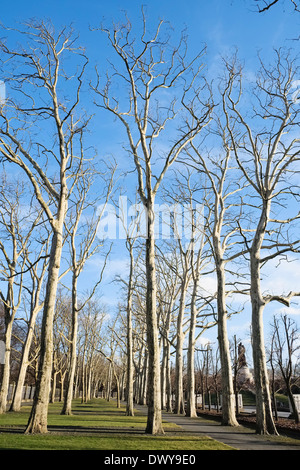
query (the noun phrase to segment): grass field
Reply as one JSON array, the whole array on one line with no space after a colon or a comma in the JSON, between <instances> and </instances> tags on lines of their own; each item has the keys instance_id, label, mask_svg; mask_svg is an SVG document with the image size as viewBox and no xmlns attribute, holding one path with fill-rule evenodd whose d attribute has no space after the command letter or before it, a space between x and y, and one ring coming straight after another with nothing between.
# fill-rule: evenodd
<instances>
[{"instance_id":1,"label":"grass field","mask_svg":"<svg viewBox=\"0 0 300 470\"><path fill-rule=\"evenodd\" d=\"M96 399L84 404L74 400L73 416L64 416L60 415L62 404L57 403L49 405L48 426L49 432L45 435L25 435L24 430L28 420L30 408L25 406L18 412L9 412L0 416L0 450L8 449L29 450L166 450L230 450L231 448L208 437L196 437L183 432L180 427L168 422L163 423L165 432L164 436L153 436L145 434L146 417L136 412L134 417L125 416L125 407L118 409L114 401L110 402L100 399Z\"/></svg>"}]
</instances>

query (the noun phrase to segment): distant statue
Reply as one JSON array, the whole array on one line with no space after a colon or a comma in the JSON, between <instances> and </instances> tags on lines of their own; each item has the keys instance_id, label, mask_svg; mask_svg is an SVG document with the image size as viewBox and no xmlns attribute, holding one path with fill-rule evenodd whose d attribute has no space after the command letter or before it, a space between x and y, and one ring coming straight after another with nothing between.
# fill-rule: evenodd
<instances>
[{"instance_id":1,"label":"distant statue","mask_svg":"<svg viewBox=\"0 0 300 470\"><path fill-rule=\"evenodd\" d=\"M238 386L244 388L242 389L246 389L253 390L254 384L254 380L253 376L248 367L245 354L245 348L243 344L239 342L238 349L238 363L237 378L237 382Z\"/></svg>"},{"instance_id":2,"label":"distant statue","mask_svg":"<svg viewBox=\"0 0 300 470\"><path fill-rule=\"evenodd\" d=\"M247 366L247 364L245 354L245 348L243 344L241 343L239 343L238 348L238 361L239 367L243 367Z\"/></svg>"}]
</instances>

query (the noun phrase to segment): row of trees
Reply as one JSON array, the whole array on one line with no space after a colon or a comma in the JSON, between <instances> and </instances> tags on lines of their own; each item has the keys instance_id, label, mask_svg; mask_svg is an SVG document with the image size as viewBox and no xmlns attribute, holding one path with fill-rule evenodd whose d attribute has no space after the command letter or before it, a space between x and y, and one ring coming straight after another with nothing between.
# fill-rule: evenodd
<instances>
[{"instance_id":1,"label":"row of trees","mask_svg":"<svg viewBox=\"0 0 300 470\"><path fill-rule=\"evenodd\" d=\"M132 395L129 399L128 377L128 345L126 331L127 318L125 305L119 309L119 315L113 320L105 311L100 300L89 301L79 315L75 370L72 397L76 398L81 397L82 402L101 396L109 400L114 393L117 398L117 406L120 407L121 399L127 402L127 415L133 415L133 409L129 405L136 403L145 405L147 401L145 386L146 376L142 361L144 357L141 344L146 342L145 332L139 324L143 315L136 304L132 310L133 319L134 343L131 356L134 369L130 381L132 388ZM299 330L295 322L285 315L273 317L267 359L269 364L272 401L276 421L278 418L276 393L288 395L296 423L299 418L293 396L299 389L299 361L295 360L299 346ZM71 330L72 316L71 297L59 288L54 325L53 365L50 398L51 404L58 399L63 403L63 413L68 402L68 376L70 372L71 350L68 337ZM12 354L10 362L10 382L14 385L9 406L9 411L19 411L22 403L22 387L24 392L24 385L35 387L37 379L38 361L40 346L40 321L37 320L34 338L32 342L26 366L24 366L24 345L28 333L27 328L22 326L25 320L20 317L13 326ZM222 405L222 383L219 347L209 342L195 349L195 357L193 402L196 409L214 406L219 411ZM175 360L176 348L172 347L170 363L163 361L161 373L162 383L162 409L175 412L177 403L178 389L178 372L175 368ZM239 341L235 336L230 342L230 350L236 407L239 411L238 394L243 390L254 392L254 385L251 376L245 377L242 371L245 364L245 355L240 353L238 345ZM182 381L182 401L187 403L186 412L190 413L189 373L187 369L187 353L182 352L183 356L181 375ZM177 324L175 311L171 320L171 327L174 336ZM3 311L0 320L2 335L4 330ZM183 404L180 412L185 412ZM161 341L165 340L162 333Z\"/></svg>"},{"instance_id":2,"label":"row of trees","mask_svg":"<svg viewBox=\"0 0 300 470\"><path fill-rule=\"evenodd\" d=\"M96 68L96 79L89 80L89 59L72 31L66 28L56 32L52 26L43 22L29 22L23 31L14 31L27 39L20 48L1 40L3 75L10 94L0 108L0 151L3 167L9 176L2 179L1 206L3 236L1 240L3 289L0 294L4 306L6 354L0 397L1 413L6 410L12 328L22 302L29 311L28 332L24 346L24 371L27 365L37 314L42 311L36 392L26 433L47 432L47 414L54 361L54 320L58 307L58 285L69 281L71 321L61 314L61 331L68 339L67 398L63 412L70 415L78 357L78 314L88 307L101 281L111 247L96 235L107 204L113 199L115 165L101 165L87 133L92 121L92 112L104 119L110 115L118 122L128 160L128 172L136 175L137 198L144 208L146 239L138 240L133 228L140 222L137 216L128 224L123 216L130 270L127 277L121 279L126 288L127 414L132 413L133 377L134 368L141 393L147 393L148 416L146 433L163 434L161 415L169 380L171 346L175 347L175 412L183 413L183 361L184 339L188 338L187 371L188 415L195 416L195 353L197 337L213 324L217 326L222 376L223 424L236 426L235 399L227 326L227 318L243 308L235 302L238 295L250 299L252 314L253 361L257 409L257 433L276 433L272 410L263 331L263 313L267 304L276 300L287 306L299 292L264 294L261 282L261 268L275 258L283 259L299 250L298 223L299 215L298 168L300 143L297 132L300 107L291 91L300 69L289 51L276 50L270 66L261 59L255 83L243 78L243 69L236 56L223 62L222 75L216 83L207 83L204 70L204 50L192 58L183 33L174 47L166 24L161 21L153 32L149 31L143 14L141 32L135 35L130 21L100 30L107 36L108 46L114 55L104 80ZM100 251L104 260L97 279L79 300L78 283L88 259ZM156 201L172 206L169 223L172 236L169 241L156 239ZM18 203L23 185L12 186L10 181L19 171L28 181L23 207ZM109 349L99 347L100 355L109 359L113 376L119 378L112 343ZM183 237L176 213L183 205L186 209L185 225L190 229ZM86 99L87 84L93 93L94 105ZM205 283L213 277L215 290L208 290ZM133 352L137 342L140 355L136 365ZM133 324L138 318L140 335L135 336ZM94 331L94 340L99 341L100 323ZM195 208L197 202L202 206L201 221ZM85 374L87 384L94 365ZM95 210L101 200L102 211ZM139 310L133 321L134 308Z\"/></svg>"}]
</instances>

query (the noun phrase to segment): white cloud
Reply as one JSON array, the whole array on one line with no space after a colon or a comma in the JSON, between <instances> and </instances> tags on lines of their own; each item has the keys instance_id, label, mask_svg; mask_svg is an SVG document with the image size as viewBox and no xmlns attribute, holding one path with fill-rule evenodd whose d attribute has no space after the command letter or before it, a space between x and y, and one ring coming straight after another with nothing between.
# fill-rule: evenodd
<instances>
[{"instance_id":1,"label":"white cloud","mask_svg":"<svg viewBox=\"0 0 300 470\"><path fill-rule=\"evenodd\" d=\"M262 282L262 288L264 292L269 293L273 295L280 295L287 294L291 291L299 292L300 276L300 260L296 260L291 262L283 261L278 266L278 261L272 259L268 264L264 270L264 274Z\"/></svg>"},{"instance_id":2,"label":"white cloud","mask_svg":"<svg viewBox=\"0 0 300 470\"><path fill-rule=\"evenodd\" d=\"M286 314L296 316L300 316L300 306L298 307L283 307L278 309L273 313L278 314Z\"/></svg>"}]
</instances>

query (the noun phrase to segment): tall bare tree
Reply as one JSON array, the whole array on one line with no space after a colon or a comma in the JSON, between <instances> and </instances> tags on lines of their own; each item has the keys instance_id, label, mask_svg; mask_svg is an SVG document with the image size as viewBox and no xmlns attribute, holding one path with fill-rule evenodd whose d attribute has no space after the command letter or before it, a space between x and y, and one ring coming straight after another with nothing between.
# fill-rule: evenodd
<instances>
[{"instance_id":1,"label":"tall bare tree","mask_svg":"<svg viewBox=\"0 0 300 470\"><path fill-rule=\"evenodd\" d=\"M27 332L22 351L22 355L19 368L19 372L10 409L10 411L20 411L21 405L22 393L28 367L30 363L30 351L32 343L37 316L43 308L44 300L42 296L47 267L49 262L49 245L51 232L48 229L45 234L40 230L38 234L39 237L40 251L35 251L38 258L33 261L27 249L25 254L26 258L25 266L30 275L30 284L26 283L24 284L23 289L29 293L29 304L30 306L29 317L27 321Z\"/></svg>"},{"instance_id":2,"label":"tall bare tree","mask_svg":"<svg viewBox=\"0 0 300 470\"><path fill-rule=\"evenodd\" d=\"M299 341L300 336L299 329L294 321L285 314L280 316L279 318L273 317L273 322L272 326L273 330L273 362L278 365L285 383L292 410L293 417L297 425L300 421L300 414L298 410L292 390L294 374L295 371L293 366L293 362L300 348Z\"/></svg>"},{"instance_id":3,"label":"tall bare tree","mask_svg":"<svg viewBox=\"0 0 300 470\"><path fill-rule=\"evenodd\" d=\"M217 303L217 318L223 394L222 417L223 424L233 426L238 425L235 415L234 395L227 325L227 320L229 315L227 298L230 291L227 272L233 269L230 265L247 250L240 250L236 235L238 230L236 222L241 214L236 208L238 195L243 189L244 183L239 181L236 177L236 166L230 143L230 136L222 119L219 108L214 117L215 126L210 131L213 136L215 149L210 153L202 144L198 145L192 142L187 153L189 158L186 163L197 169L199 173L205 175L207 182L207 192L205 196L206 223L216 274L217 291L216 295ZM221 104L224 95L221 91Z\"/></svg>"},{"instance_id":4,"label":"tall bare tree","mask_svg":"<svg viewBox=\"0 0 300 470\"><path fill-rule=\"evenodd\" d=\"M70 368L67 380L67 384L64 405L61 414L69 415L72 414L72 404L75 372L76 368L76 360L78 321L78 313L93 296L97 288L100 284L102 280L107 258L110 251L110 248L106 254L105 261L98 279L91 288L90 292L84 302L78 303L78 279L83 270L87 260L97 253L103 244L103 240L98 240L97 237L98 228L113 187L113 178L115 171L115 167L109 168L109 175L105 172L102 174L95 170L89 162L88 166L85 166L84 177L77 180L76 185L76 192L73 196L73 207L70 207L69 217L66 218L66 231L69 237L70 253L71 262L70 267L72 274L72 316L70 336ZM103 193L97 192L96 199L91 200L89 193L97 177L98 182L102 181L103 189ZM101 203L101 211L96 205Z\"/></svg>"},{"instance_id":5,"label":"tall bare tree","mask_svg":"<svg viewBox=\"0 0 300 470\"><path fill-rule=\"evenodd\" d=\"M278 301L288 306L292 297L300 293L294 292L276 295L263 293L261 283L261 269L267 262L280 256L285 257L290 253L299 251L299 238L295 229L299 216L298 204L299 196L297 182L294 178L297 173L300 159L300 140L298 136L299 115L300 110L291 93L292 84L299 74L299 68L296 60L283 50L276 50L274 54L273 65L267 66L261 61L261 67L250 99L245 104L245 93L242 99L242 90L247 91L242 84L241 68L235 58L231 64L227 64L229 83L224 108L228 121L228 129L231 135L232 148L241 173L251 188L253 197L251 205L256 220L242 231L245 245L250 257L250 293L252 309L253 357L256 391L257 421L257 433L277 433L272 414L268 376L266 362L263 328L263 314L265 306L272 301ZM251 121L246 114L248 107L253 111ZM286 219L280 217L283 206L286 212ZM239 135L236 134L238 124Z\"/></svg>"},{"instance_id":6,"label":"tall bare tree","mask_svg":"<svg viewBox=\"0 0 300 470\"><path fill-rule=\"evenodd\" d=\"M41 219L41 212L27 202L25 184L18 180L16 184L10 183L3 174L0 191L1 196L0 209L0 251L1 255L0 264L2 279L6 284L6 293L0 291L0 298L4 308L5 330L5 358L3 374L0 392L0 413L5 413L6 411L10 372L11 343L13 330L13 325L17 311L21 305L24 276L26 269L27 252L32 249L30 245L32 233Z\"/></svg>"},{"instance_id":7,"label":"tall bare tree","mask_svg":"<svg viewBox=\"0 0 300 470\"><path fill-rule=\"evenodd\" d=\"M135 38L131 23L126 17L126 24L115 25L110 29L102 29L107 35L109 43L116 54L116 60L113 66L113 72L101 90L100 85L100 76L94 88L96 94L102 98L101 106L117 118L124 127L129 142L129 153L137 174L139 195L146 211L147 223L146 258L147 288L147 302L146 313L149 362L148 385L148 416L146 432L152 434L163 434L161 414L160 362L156 305L155 228L155 200L158 190L167 171L187 144L199 133L209 120L212 104L203 91L203 82L200 88L197 82L202 65L201 57L204 51L191 60L188 59L186 38L183 34L178 46L172 47L168 32L164 31L165 23L161 20L153 34L147 32L145 15L143 13L142 32L139 38ZM114 85L114 80L118 80L119 90L126 90L126 95L118 96L118 92ZM193 111L196 105L203 110L196 116ZM154 172L154 162L159 169ZM164 98L164 106L158 105ZM186 120L190 121L190 125L186 125ZM167 144L168 150L162 150Z\"/></svg>"},{"instance_id":8,"label":"tall bare tree","mask_svg":"<svg viewBox=\"0 0 300 470\"><path fill-rule=\"evenodd\" d=\"M47 416L52 365L53 333L53 320L63 242L63 231L69 196L77 179L81 176L82 160L82 136L88 121L84 115L79 113L80 93L83 81L83 75L88 61L82 48L78 47L73 30L66 28L56 32L52 25L41 21L33 21L24 25L23 29L13 33L22 36L22 46L10 46L8 41L1 40L2 68L5 63L5 80L10 86L10 97L0 105L0 158L8 165L13 164L24 172L32 185L35 196L51 225L52 235L46 292L43 314L42 338L38 380L32 410L26 430L27 433L47 433ZM73 69L63 70L63 62L64 67Z\"/></svg>"}]
</instances>

